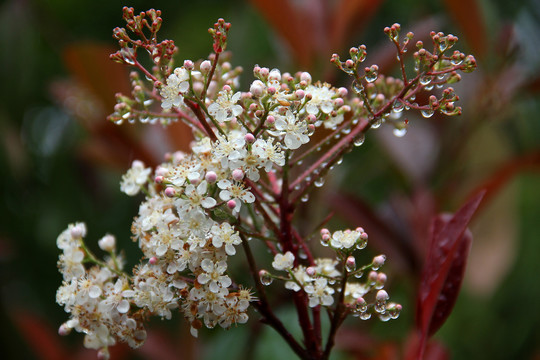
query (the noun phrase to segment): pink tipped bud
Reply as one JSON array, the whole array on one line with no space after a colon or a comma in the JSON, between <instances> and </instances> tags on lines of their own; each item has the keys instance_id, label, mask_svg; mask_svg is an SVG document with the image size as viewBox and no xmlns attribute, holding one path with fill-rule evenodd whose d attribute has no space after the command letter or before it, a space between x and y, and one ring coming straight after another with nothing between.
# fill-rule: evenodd
<instances>
[{"instance_id":1,"label":"pink tipped bud","mask_svg":"<svg viewBox=\"0 0 540 360\"><path fill-rule=\"evenodd\" d=\"M309 114L307 117L307 121L312 124L316 122L317 120L316 116L312 114Z\"/></svg>"},{"instance_id":2,"label":"pink tipped bud","mask_svg":"<svg viewBox=\"0 0 540 360\"><path fill-rule=\"evenodd\" d=\"M256 111L258 108L258 104L254 103L251 103L249 107L250 111Z\"/></svg>"},{"instance_id":3,"label":"pink tipped bud","mask_svg":"<svg viewBox=\"0 0 540 360\"><path fill-rule=\"evenodd\" d=\"M367 304L366 300L362 297L360 297L356 299L356 302L358 306L363 306Z\"/></svg>"},{"instance_id":4,"label":"pink tipped bud","mask_svg":"<svg viewBox=\"0 0 540 360\"><path fill-rule=\"evenodd\" d=\"M65 336L71 333L72 328L68 326L65 323L61 325L58 330L58 334L61 336Z\"/></svg>"},{"instance_id":5,"label":"pink tipped bud","mask_svg":"<svg viewBox=\"0 0 540 360\"><path fill-rule=\"evenodd\" d=\"M334 101L334 105L337 107L339 107L343 106L344 102L342 98L336 98Z\"/></svg>"},{"instance_id":6,"label":"pink tipped bud","mask_svg":"<svg viewBox=\"0 0 540 360\"><path fill-rule=\"evenodd\" d=\"M208 171L205 176L206 181L209 183L215 183L213 182L217 181L217 174L213 171Z\"/></svg>"},{"instance_id":7,"label":"pink tipped bud","mask_svg":"<svg viewBox=\"0 0 540 360\"><path fill-rule=\"evenodd\" d=\"M161 176L163 177L167 175L169 171L167 168L160 166L156 169L156 176Z\"/></svg>"},{"instance_id":8,"label":"pink tipped bud","mask_svg":"<svg viewBox=\"0 0 540 360\"><path fill-rule=\"evenodd\" d=\"M227 203L227 207L232 210L236 208L236 204L235 200L229 200Z\"/></svg>"},{"instance_id":9,"label":"pink tipped bud","mask_svg":"<svg viewBox=\"0 0 540 360\"><path fill-rule=\"evenodd\" d=\"M381 302L386 301L390 298L389 297L388 293L384 290L379 290L376 295L376 300Z\"/></svg>"},{"instance_id":10,"label":"pink tipped bud","mask_svg":"<svg viewBox=\"0 0 540 360\"><path fill-rule=\"evenodd\" d=\"M338 95L341 97L346 97L348 93L348 90L344 87L340 87L338 90Z\"/></svg>"},{"instance_id":11,"label":"pink tipped bud","mask_svg":"<svg viewBox=\"0 0 540 360\"><path fill-rule=\"evenodd\" d=\"M167 187L165 190L165 195L168 197L174 197L176 195L176 191L175 189L171 187Z\"/></svg>"},{"instance_id":12,"label":"pink tipped bud","mask_svg":"<svg viewBox=\"0 0 540 360\"><path fill-rule=\"evenodd\" d=\"M155 183L160 184L163 182L164 178L163 176L156 176L154 179Z\"/></svg>"},{"instance_id":13,"label":"pink tipped bud","mask_svg":"<svg viewBox=\"0 0 540 360\"><path fill-rule=\"evenodd\" d=\"M377 280L375 281L379 284L384 285L386 283L387 279L387 275L384 273L380 273L377 276Z\"/></svg>"},{"instance_id":14,"label":"pink tipped bud","mask_svg":"<svg viewBox=\"0 0 540 360\"><path fill-rule=\"evenodd\" d=\"M232 90L230 86L228 85L224 85L223 88L224 91L230 91Z\"/></svg>"},{"instance_id":15,"label":"pink tipped bud","mask_svg":"<svg viewBox=\"0 0 540 360\"><path fill-rule=\"evenodd\" d=\"M308 124L308 134L313 134L315 131L315 125L313 124Z\"/></svg>"},{"instance_id":16,"label":"pink tipped bud","mask_svg":"<svg viewBox=\"0 0 540 360\"><path fill-rule=\"evenodd\" d=\"M378 275L376 271L370 271L368 275L368 281L371 283L375 283L377 279L377 275Z\"/></svg>"},{"instance_id":17,"label":"pink tipped bud","mask_svg":"<svg viewBox=\"0 0 540 360\"><path fill-rule=\"evenodd\" d=\"M149 263L152 265L155 265L157 263L158 259L156 257L152 257L149 259Z\"/></svg>"},{"instance_id":18,"label":"pink tipped bud","mask_svg":"<svg viewBox=\"0 0 540 360\"><path fill-rule=\"evenodd\" d=\"M330 234L330 231L326 228L322 228L320 231L321 235L328 234Z\"/></svg>"},{"instance_id":19,"label":"pink tipped bud","mask_svg":"<svg viewBox=\"0 0 540 360\"><path fill-rule=\"evenodd\" d=\"M212 66L211 62L208 60L204 60L200 65L200 70L204 75L208 73L210 70Z\"/></svg>"},{"instance_id":20,"label":"pink tipped bud","mask_svg":"<svg viewBox=\"0 0 540 360\"><path fill-rule=\"evenodd\" d=\"M99 349L99 350L97 354L97 359L100 360L108 360L110 359L110 355L109 351L107 347L106 347Z\"/></svg>"},{"instance_id":21,"label":"pink tipped bud","mask_svg":"<svg viewBox=\"0 0 540 360\"><path fill-rule=\"evenodd\" d=\"M241 181L242 180L244 176L244 172L240 169L235 169L234 171L233 169L232 175L233 179L237 181Z\"/></svg>"},{"instance_id":22,"label":"pink tipped bud","mask_svg":"<svg viewBox=\"0 0 540 360\"><path fill-rule=\"evenodd\" d=\"M297 99L300 99L304 98L305 94L306 93L302 90L300 89L295 91L295 96L296 94Z\"/></svg>"},{"instance_id":23,"label":"pink tipped bud","mask_svg":"<svg viewBox=\"0 0 540 360\"><path fill-rule=\"evenodd\" d=\"M346 59L345 66L348 68L353 68L354 66L354 62L350 59L348 59L347 61Z\"/></svg>"},{"instance_id":24,"label":"pink tipped bud","mask_svg":"<svg viewBox=\"0 0 540 360\"><path fill-rule=\"evenodd\" d=\"M312 79L311 75L307 72L302 72L300 76L300 80L303 81L305 81L307 83L311 83Z\"/></svg>"},{"instance_id":25,"label":"pink tipped bud","mask_svg":"<svg viewBox=\"0 0 540 360\"><path fill-rule=\"evenodd\" d=\"M194 66L194 65L193 61L189 60L185 60L184 63L184 65L185 69L189 70L193 70Z\"/></svg>"},{"instance_id":26,"label":"pink tipped bud","mask_svg":"<svg viewBox=\"0 0 540 360\"><path fill-rule=\"evenodd\" d=\"M308 276L312 276L316 275L316 268L311 266L306 269L306 273Z\"/></svg>"},{"instance_id":27,"label":"pink tipped bud","mask_svg":"<svg viewBox=\"0 0 540 360\"><path fill-rule=\"evenodd\" d=\"M375 257L374 256L372 263L374 269L377 269L384 265L386 258L386 256L384 255L379 255Z\"/></svg>"},{"instance_id":28,"label":"pink tipped bud","mask_svg":"<svg viewBox=\"0 0 540 360\"><path fill-rule=\"evenodd\" d=\"M260 74L262 78L267 79L269 75L270 70L268 68L264 67L260 69L259 74Z\"/></svg>"},{"instance_id":29,"label":"pink tipped bud","mask_svg":"<svg viewBox=\"0 0 540 360\"><path fill-rule=\"evenodd\" d=\"M249 133L244 136L244 141L245 139L246 143L251 144L255 142L255 138L253 134Z\"/></svg>"},{"instance_id":30,"label":"pink tipped bud","mask_svg":"<svg viewBox=\"0 0 540 360\"><path fill-rule=\"evenodd\" d=\"M354 269L356 266L356 261L354 257L353 256L349 256L346 260L346 267L349 269Z\"/></svg>"},{"instance_id":31,"label":"pink tipped bud","mask_svg":"<svg viewBox=\"0 0 540 360\"><path fill-rule=\"evenodd\" d=\"M271 86L269 88L268 86L267 92L271 95L275 94L276 92L276 91L275 87Z\"/></svg>"},{"instance_id":32,"label":"pink tipped bud","mask_svg":"<svg viewBox=\"0 0 540 360\"><path fill-rule=\"evenodd\" d=\"M361 227L357 227L355 230L356 232L363 233L364 231L365 230Z\"/></svg>"},{"instance_id":33,"label":"pink tipped bud","mask_svg":"<svg viewBox=\"0 0 540 360\"><path fill-rule=\"evenodd\" d=\"M323 234L322 236L322 240L327 241L329 241L331 237L330 234Z\"/></svg>"},{"instance_id":34,"label":"pink tipped bud","mask_svg":"<svg viewBox=\"0 0 540 360\"><path fill-rule=\"evenodd\" d=\"M275 117L271 115L269 115L266 120L267 123L270 124L270 125L275 123Z\"/></svg>"}]
</instances>

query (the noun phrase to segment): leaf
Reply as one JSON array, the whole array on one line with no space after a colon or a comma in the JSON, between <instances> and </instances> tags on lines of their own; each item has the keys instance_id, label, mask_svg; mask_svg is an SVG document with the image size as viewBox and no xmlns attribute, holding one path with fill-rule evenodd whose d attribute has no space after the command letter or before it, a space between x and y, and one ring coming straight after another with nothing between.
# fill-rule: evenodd
<instances>
[{"instance_id":1,"label":"leaf","mask_svg":"<svg viewBox=\"0 0 540 360\"><path fill-rule=\"evenodd\" d=\"M15 311L15 315L12 318L14 322L19 330L21 335L25 340L33 351L36 356L36 359L47 360L55 360L70 359L71 357L61 343L58 335L54 329L41 318L24 310Z\"/></svg>"},{"instance_id":2,"label":"leaf","mask_svg":"<svg viewBox=\"0 0 540 360\"><path fill-rule=\"evenodd\" d=\"M481 191L464 205L449 219L439 215L433 222L429 249L421 280L418 294L416 326L420 334L418 353L421 359L426 346L427 338L440 328L450 313L458 295L465 267L467 256L472 238L467 232L467 227L486 191Z\"/></svg>"}]
</instances>

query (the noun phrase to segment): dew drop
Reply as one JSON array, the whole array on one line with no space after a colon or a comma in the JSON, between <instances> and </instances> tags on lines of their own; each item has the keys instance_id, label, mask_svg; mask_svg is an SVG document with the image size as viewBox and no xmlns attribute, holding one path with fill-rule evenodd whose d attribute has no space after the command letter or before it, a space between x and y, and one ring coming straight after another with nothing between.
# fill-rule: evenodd
<instances>
[{"instance_id":1,"label":"dew drop","mask_svg":"<svg viewBox=\"0 0 540 360\"><path fill-rule=\"evenodd\" d=\"M372 123L371 128L373 129L377 129L382 125L383 121L383 119L382 118L378 118Z\"/></svg>"},{"instance_id":2,"label":"dew drop","mask_svg":"<svg viewBox=\"0 0 540 360\"><path fill-rule=\"evenodd\" d=\"M439 44L439 49L442 53L443 52L448 48L448 45L446 41L441 41Z\"/></svg>"},{"instance_id":3,"label":"dew drop","mask_svg":"<svg viewBox=\"0 0 540 360\"><path fill-rule=\"evenodd\" d=\"M392 108L393 112L398 113L403 111L405 107L405 106L400 100L396 100L393 105Z\"/></svg>"},{"instance_id":4,"label":"dew drop","mask_svg":"<svg viewBox=\"0 0 540 360\"><path fill-rule=\"evenodd\" d=\"M343 158L339 158L337 162L335 163L338 165L339 165L343 162Z\"/></svg>"},{"instance_id":5,"label":"dew drop","mask_svg":"<svg viewBox=\"0 0 540 360\"><path fill-rule=\"evenodd\" d=\"M384 322L386 322L390 320L391 318L391 316L389 312L385 311L385 312L379 314L379 319Z\"/></svg>"},{"instance_id":6,"label":"dew drop","mask_svg":"<svg viewBox=\"0 0 540 360\"><path fill-rule=\"evenodd\" d=\"M315 187L319 187L319 188L323 186L325 182L325 179L323 177L319 177L314 183Z\"/></svg>"},{"instance_id":7,"label":"dew drop","mask_svg":"<svg viewBox=\"0 0 540 360\"><path fill-rule=\"evenodd\" d=\"M300 200L305 203L306 202L309 200L309 196L308 194L304 194L301 198Z\"/></svg>"},{"instance_id":8,"label":"dew drop","mask_svg":"<svg viewBox=\"0 0 540 360\"><path fill-rule=\"evenodd\" d=\"M425 118L429 118L434 115L434 110L429 109L427 110L421 110L421 115Z\"/></svg>"},{"instance_id":9,"label":"dew drop","mask_svg":"<svg viewBox=\"0 0 540 360\"><path fill-rule=\"evenodd\" d=\"M423 76L419 79L419 83L424 86L425 86L431 83L433 77L426 75L424 76Z\"/></svg>"},{"instance_id":10,"label":"dew drop","mask_svg":"<svg viewBox=\"0 0 540 360\"><path fill-rule=\"evenodd\" d=\"M361 133L354 139L353 144L354 146L358 147L364 144L365 140L365 135L362 133Z\"/></svg>"},{"instance_id":11,"label":"dew drop","mask_svg":"<svg viewBox=\"0 0 540 360\"><path fill-rule=\"evenodd\" d=\"M363 320L367 320L371 318L371 314L367 312L362 312L359 317Z\"/></svg>"},{"instance_id":12,"label":"dew drop","mask_svg":"<svg viewBox=\"0 0 540 360\"><path fill-rule=\"evenodd\" d=\"M268 271L262 270L260 273L260 280L262 284L266 286L270 285L273 281L273 279L271 275Z\"/></svg>"},{"instance_id":13,"label":"dew drop","mask_svg":"<svg viewBox=\"0 0 540 360\"><path fill-rule=\"evenodd\" d=\"M362 84L355 80L354 80L352 84L352 89L358 94L362 94L364 92L364 88Z\"/></svg>"},{"instance_id":14,"label":"dew drop","mask_svg":"<svg viewBox=\"0 0 540 360\"><path fill-rule=\"evenodd\" d=\"M366 81L370 83L375 82L373 81L377 80L378 75L377 72L372 72L365 75L365 77Z\"/></svg>"}]
</instances>

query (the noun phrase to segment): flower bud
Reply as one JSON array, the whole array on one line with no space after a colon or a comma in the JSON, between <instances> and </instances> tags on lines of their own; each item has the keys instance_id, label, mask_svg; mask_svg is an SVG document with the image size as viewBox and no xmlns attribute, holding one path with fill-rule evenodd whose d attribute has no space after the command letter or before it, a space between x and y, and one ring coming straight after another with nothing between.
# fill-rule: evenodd
<instances>
[{"instance_id":1,"label":"flower bud","mask_svg":"<svg viewBox=\"0 0 540 360\"><path fill-rule=\"evenodd\" d=\"M200 65L200 70L203 75L204 75L208 74L212 66L211 62L208 60L204 60Z\"/></svg>"},{"instance_id":2,"label":"flower bud","mask_svg":"<svg viewBox=\"0 0 540 360\"><path fill-rule=\"evenodd\" d=\"M241 181L242 180L244 176L244 172L240 169L235 169L234 171L233 169L232 175L233 179L237 181Z\"/></svg>"},{"instance_id":3,"label":"flower bud","mask_svg":"<svg viewBox=\"0 0 540 360\"><path fill-rule=\"evenodd\" d=\"M116 241L114 236L110 235L105 235L103 238L98 241L98 244L101 249L108 252L113 252L115 249L116 245Z\"/></svg>"},{"instance_id":4,"label":"flower bud","mask_svg":"<svg viewBox=\"0 0 540 360\"><path fill-rule=\"evenodd\" d=\"M176 191L175 189L171 187L167 187L165 190L165 195L168 197L174 197L176 195Z\"/></svg>"},{"instance_id":5,"label":"flower bud","mask_svg":"<svg viewBox=\"0 0 540 360\"><path fill-rule=\"evenodd\" d=\"M213 171L208 171L205 176L206 181L209 183L214 183L217 179L217 174Z\"/></svg>"},{"instance_id":6,"label":"flower bud","mask_svg":"<svg viewBox=\"0 0 540 360\"><path fill-rule=\"evenodd\" d=\"M236 208L236 204L235 200L229 200L227 203L227 207L232 210Z\"/></svg>"}]
</instances>

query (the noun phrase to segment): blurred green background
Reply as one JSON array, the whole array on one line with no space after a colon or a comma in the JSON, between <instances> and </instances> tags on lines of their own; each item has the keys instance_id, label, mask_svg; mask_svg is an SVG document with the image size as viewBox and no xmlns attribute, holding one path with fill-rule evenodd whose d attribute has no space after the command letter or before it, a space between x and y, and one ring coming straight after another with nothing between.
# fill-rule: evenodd
<instances>
[{"instance_id":1,"label":"blurred green background","mask_svg":"<svg viewBox=\"0 0 540 360\"><path fill-rule=\"evenodd\" d=\"M114 92L126 91L127 73L124 68L109 61L107 55L116 49L111 29L123 25L121 9L125 4L141 11L151 7L163 10L164 25L160 37L174 39L180 51L176 60L206 58L212 46L207 30L220 16L232 23L229 46L233 65L244 66L243 89L252 81L251 68L255 64L288 71L309 70L315 79L331 80L342 87L348 83L328 62L333 51L345 55L349 46L368 45L368 62L381 64L384 71L395 75L394 54L388 53L382 28L399 21L405 31L414 30L420 39L433 30L456 34L460 38L459 49L477 56L479 69L456 86L465 114L459 118L418 119L411 114L409 133L404 139L396 139L385 128L369 134L365 146L349 155L318 198L338 214L343 208L332 199L349 193L371 209L417 258L412 260L409 253L397 253L395 268L390 257L387 271L393 279L389 287L394 299L404 304L404 313L397 321L384 324L349 322L338 343L338 358L398 359L414 320L414 302L421 245L414 243L415 230L412 217L433 205L436 211L455 211L474 188L488 187L488 197L471 227L475 237L462 292L453 314L434 339L453 359L540 359L540 280L540 226L540 97L540 1L412 1L239 1L73 1L5 0L0 4L0 166L2 173L0 180L0 331L2 359L95 359L95 352L83 350L81 334L60 338L55 331L67 316L55 302L55 292L62 279L55 266L58 256L55 239L70 222L86 221L91 242L108 233L116 235L132 266L140 254L129 238L131 222L140 201L119 193L119 179L136 157L155 164L163 152L182 145L169 137L163 146L155 142L165 136L163 130L129 126L120 129L104 121L114 105ZM163 359L258 359L293 358L279 338L257 324L203 333L197 341L190 338L180 315L170 322L153 321L148 343L137 353L122 347L114 350L116 358ZM281 314L290 320L290 309L283 307Z\"/></svg>"}]
</instances>

